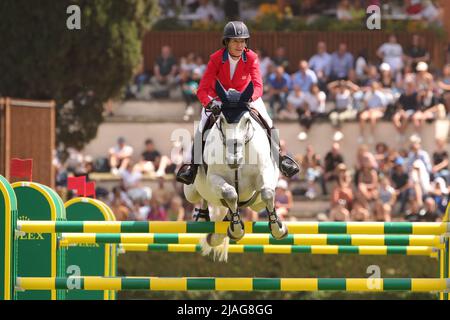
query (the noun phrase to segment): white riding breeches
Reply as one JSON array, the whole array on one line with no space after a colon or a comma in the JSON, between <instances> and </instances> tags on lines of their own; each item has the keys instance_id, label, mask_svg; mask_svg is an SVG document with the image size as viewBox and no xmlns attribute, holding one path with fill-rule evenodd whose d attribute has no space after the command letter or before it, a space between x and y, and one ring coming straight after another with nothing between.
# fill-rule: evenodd
<instances>
[{"instance_id":1,"label":"white riding breeches","mask_svg":"<svg viewBox=\"0 0 450 320\"><path fill-rule=\"evenodd\" d=\"M258 98L257 100L250 103L250 106L258 111L260 114L265 120L270 128L274 127L273 126L273 122L268 113L262 98ZM203 129L210 114L209 112L207 113L205 108L204 107L201 113L201 119L198 128L198 129L201 133Z\"/></svg>"}]
</instances>

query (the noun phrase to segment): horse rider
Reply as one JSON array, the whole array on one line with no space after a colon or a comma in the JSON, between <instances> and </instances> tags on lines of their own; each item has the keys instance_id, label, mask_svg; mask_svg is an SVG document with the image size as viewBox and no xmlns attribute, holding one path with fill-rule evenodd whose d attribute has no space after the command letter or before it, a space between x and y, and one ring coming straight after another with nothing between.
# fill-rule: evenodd
<instances>
[{"instance_id":1,"label":"horse rider","mask_svg":"<svg viewBox=\"0 0 450 320\"><path fill-rule=\"evenodd\" d=\"M258 58L256 53L248 48L250 35L247 27L242 21L233 21L227 23L224 28L222 42L224 47L218 50L211 55L207 67L198 87L197 94L199 100L202 105L201 120L197 131L194 138L194 145L198 145L195 142L201 139L203 129L208 118L211 113L219 114L222 103L218 98L215 89L215 85L217 80L221 83L225 91L231 88L241 92L245 89L250 82L253 82L254 90L253 95L250 101L250 107L256 109L267 124L269 128L273 128L272 120L268 114L261 97L263 94L263 83L260 71ZM192 150L191 164L184 164L178 172L176 177L177 181L181 182L188 185L193 183L199 166L198 161L194 161L194 150ZM276 146L279 156L279 165L281 173L287 177L291 177L299 172L299 165L289 156L280 154L279 146ZM274 139L278 145L277 139Z\"/></svg>"}]
</instances>

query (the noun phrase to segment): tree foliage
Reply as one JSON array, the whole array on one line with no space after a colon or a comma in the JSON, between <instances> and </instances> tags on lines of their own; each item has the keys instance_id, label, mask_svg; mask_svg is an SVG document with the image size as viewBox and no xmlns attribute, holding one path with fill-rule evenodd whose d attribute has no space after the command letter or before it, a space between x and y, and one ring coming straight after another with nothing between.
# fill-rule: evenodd
<instances>
[{"instance_id":1,"label":"tree foliage","mask_svg":"<svg viewBox=\"0 0 450 320\"><path fill-rule=\"evenodd\" d=\"M149 29L158 12L157 0L122 0L118 1L104 0L40 0L36 1L22 0L0 0L0 33L2 41L0 52L0 93L4 96L33 99L55 99L58 105L57 118L57 141L66 147L82 148L85 144L95 137L98 126L102 121L102 103L112 97L117 96L132 77L133 69L141 58L141 40L145 31ZM78 5L81 11L81 30L68 30L66 22L70 15L66 11L69 5Z\"/></svg>"}]
</instances>

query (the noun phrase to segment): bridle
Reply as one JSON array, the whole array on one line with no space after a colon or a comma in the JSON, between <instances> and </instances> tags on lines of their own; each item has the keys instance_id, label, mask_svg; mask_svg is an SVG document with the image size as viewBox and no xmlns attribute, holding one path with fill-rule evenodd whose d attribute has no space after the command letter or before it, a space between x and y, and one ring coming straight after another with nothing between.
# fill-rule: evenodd
<instances>
[{"instance_id":1,"label":"bridle","mask_svg":"<svg viewBox=\"0 0 450 320\"><path fill-rule=\"evenodd\" d=\"M226 137L224 132L223 131L222 124L220 120L220 114L214 117L216 117L216 118L214 123L218 130L221 136L222 143L225 147L226 145ZM245 135L244 145L247 145L249 141L253 138L255 130L255 129L250 119L250 121L251 135L248 135L248 129L246 129L246 137ZM250 112L249 106L248 109L246 112Z\"/></svg>"}]
</instances>

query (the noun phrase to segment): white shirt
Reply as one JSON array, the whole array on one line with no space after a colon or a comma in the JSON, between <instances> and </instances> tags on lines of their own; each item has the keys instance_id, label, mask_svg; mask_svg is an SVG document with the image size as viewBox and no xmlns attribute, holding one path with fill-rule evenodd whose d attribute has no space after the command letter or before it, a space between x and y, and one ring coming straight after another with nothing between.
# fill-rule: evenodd
<instances>
[{"instance_id":1,"label":"white shirt","mask_svg":"<svg viewBox=\"0 0 450 320\"><path fill-rule=\"evenodd\" d=\"M317 96L313 95L314 94L308 93L306 95L306 99L307 103L309 106L309 110L312 112L320 113L324 113L326 108L325 104L326 98L326 94L322 91L320 91Z\"/></svg>"},{"instance_id":2,"label":"white shirt","mask_svg":"<svg viewBox=\"0 0 450 320\"><path fill-rule=\"evenodd\" d=\"M403 66L402 56L403 54L402 46L399 44L395 43L385 43L377 50L383 53L383 62L385 62L389 64L394 71L400 70Z\"/></svg>"},{"instance_id":3,"label":"white shirt","mask_svg":"<svg viewBox=\"0 0 450 320\"><path fill-rule=\"evenodd\" d=\"M128 145L124 145L123 148L121 148L117 145L109 149L110 154L117 155L115 156L122 157L130 157L133 153L133 147L132 147Z\"/></svg>"},{"instance_id":4,"label":"white shirt","mask_svg":"<svg viewBox=\"0 0 450 320\"><path fill-rule=\"evenodd\" d=\"M321 71L327 76L329 76L330 72L331 60L331 55L325 52L321 54L316 54L310 58L309 62L309 66L316 74L320 71Z\"/></svg>"},{"instance_id":5,"label":"white shirt","mask_svg":"<svg viewBox=\"0 0 450 320\"><path fill-rule=\"evenodd\" d=\"M240 57L238 60L234 60L228 53L229 58L230 68L230 79L232 79L235 71L236 69L236 67L240 59Z\"/></svg>"},{"instance_id":6,"label":"white shirt","mask_svg":"<svg viewBox=\"0 0 450 320\"><path fill-rule=\"evenodd\" d=\"M302 106L304 103L308 104L308 99L307 95L309 94L302 92L299 97L294 91L290 93L287 99L287 102L291 104L294 108L298 108Z\"/></svg>"}]
</instances>

